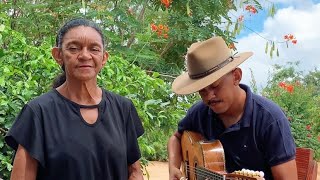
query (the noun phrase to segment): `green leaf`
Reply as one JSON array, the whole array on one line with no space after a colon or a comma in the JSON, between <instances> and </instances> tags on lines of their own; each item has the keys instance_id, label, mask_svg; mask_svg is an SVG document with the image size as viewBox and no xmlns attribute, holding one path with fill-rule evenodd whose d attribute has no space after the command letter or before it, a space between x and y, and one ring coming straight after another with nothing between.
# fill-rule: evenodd
<instances>
[{"instance_id":1,"label":"green leaf","mask_svg":"<svg viewBox=\"0 0 320 180\"><path fill-rule=\"evenodd\" d=\"M5 28L5 25L1 24L0 27L0 32L3 32Z\"/></svg>"},{"instance_id":2,"label":"green leaf","mask_svg":"<svg viewBox=\"0 0 320 180\"><path fill-rule=\"evenodd\" d=\"M265 52L267 55L268 49L269 44L267 40L265 47Z\"/></svg>"}]
</instances>

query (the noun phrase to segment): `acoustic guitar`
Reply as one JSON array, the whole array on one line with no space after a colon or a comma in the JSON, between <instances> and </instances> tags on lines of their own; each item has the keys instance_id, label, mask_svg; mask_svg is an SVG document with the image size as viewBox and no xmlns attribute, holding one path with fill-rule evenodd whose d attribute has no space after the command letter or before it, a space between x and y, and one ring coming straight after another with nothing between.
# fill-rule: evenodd
<instances>
[{"instance_id":1,"label":"acoustic guitar","mask_svg":"<svg viewBox=\"0 0 320 180\"><path fill-rule=\"evenodd\" d=\"M184 176L189 180L264 180L263 176L263 172L247 170L236 171L232 173L228 173L226 172L224 152L222 144L219 140L211 141L207 141L198 133L190 131L184 131L181 138L182 158L183 158L182 169Z\"/></svg>"}]
</instances>

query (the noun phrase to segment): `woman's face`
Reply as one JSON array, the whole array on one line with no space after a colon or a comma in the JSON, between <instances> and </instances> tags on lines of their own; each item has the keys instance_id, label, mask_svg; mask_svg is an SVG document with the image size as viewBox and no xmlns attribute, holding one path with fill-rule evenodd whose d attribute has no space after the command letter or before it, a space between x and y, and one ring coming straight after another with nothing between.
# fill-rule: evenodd
<instances>
[{"instance_id":1,"label":"woman's face","mask_svg":"<svg viewBox=\"0 0 320 180\"><path fill-rule=\"evenodd\" d=\"M108 57L108 53L104 49L101 36L96 30L90 27L84 26L79 26L69 30L64 36L62 40L62 46L59 52L58 58L55 58L60 65L64 65L66 74L68 80L74 80L85 81L89 80L96 79L97 75L102 68L105 64Z\"/></svg>"}]
</instances>

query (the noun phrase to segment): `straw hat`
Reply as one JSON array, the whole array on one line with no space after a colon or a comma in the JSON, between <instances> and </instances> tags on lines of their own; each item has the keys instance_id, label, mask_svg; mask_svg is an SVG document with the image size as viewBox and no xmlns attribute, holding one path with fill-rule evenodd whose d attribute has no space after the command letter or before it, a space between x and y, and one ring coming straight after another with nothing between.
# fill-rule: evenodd
<instances>
[{"instance_id":1,"label":"straw hat","mask_svg":"<svg viewBox=\"0 0 320 180\"><path fill-rule=\"evenodd\" d=\"M200 42L193 43L188 50L186 57L187 65L187 72L177 77L174 81L172 85L172 90L177 94L190 94L198 91L206 87L214 82L224 75L231 71L238 66L247 59L254 53L250 52L246 52L232 55L230 50L223 39L220 37L214 37L207 40Z\"/></svg>"}]
</instances>

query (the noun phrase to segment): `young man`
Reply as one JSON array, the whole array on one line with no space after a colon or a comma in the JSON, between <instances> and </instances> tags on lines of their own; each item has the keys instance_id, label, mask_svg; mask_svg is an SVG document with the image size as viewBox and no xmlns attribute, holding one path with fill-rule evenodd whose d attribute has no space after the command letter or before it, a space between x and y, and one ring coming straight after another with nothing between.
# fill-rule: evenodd
<instances>
[{"instance_id":1,"label":"young man","mask_svg":"<svg viewBox=\"0 0 320 180\"><path fill-rule=\"evenodd\" d=\"M177 94L190 94L197 91L203 100L195 104L189 109L186 115L179 123L178 130L169 140L168 144L169 166L169 172L170 180L183 178L180 169L182 158L180 138L184 130L198 132L208 140L218 140L222 143L225 155L226 172L232 172L243 168L258 171L263 171L265 175L265 179L272 179L281 180L288 179L293 180L297 179L297 173L295 157L295 145L287 118L278 105L267 99L252 93L249 87L240 83L242 76L242 71L238 66L252 55L252 52L248 52L232 55L230 50L224 41L221 37L214 37L205 41L192 44L188 50L186 58L187 62L187 72L176 78L172 85L173 91Z\"/></svg>"}]
</instances>

